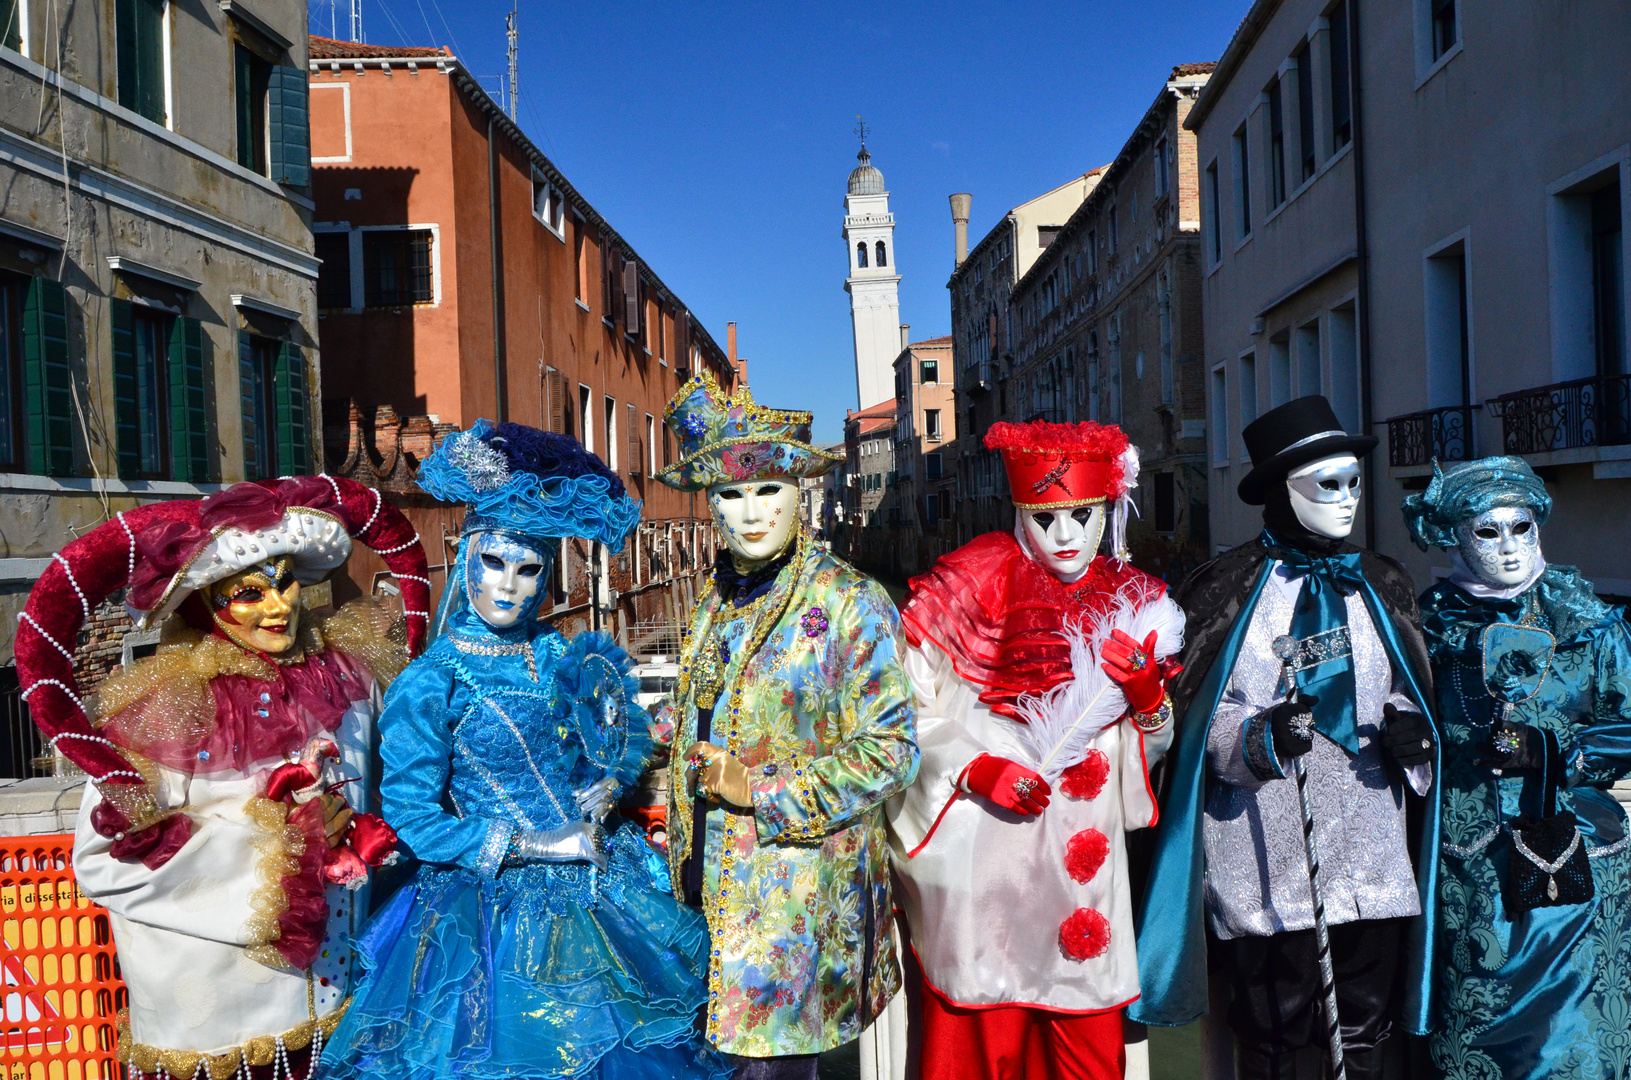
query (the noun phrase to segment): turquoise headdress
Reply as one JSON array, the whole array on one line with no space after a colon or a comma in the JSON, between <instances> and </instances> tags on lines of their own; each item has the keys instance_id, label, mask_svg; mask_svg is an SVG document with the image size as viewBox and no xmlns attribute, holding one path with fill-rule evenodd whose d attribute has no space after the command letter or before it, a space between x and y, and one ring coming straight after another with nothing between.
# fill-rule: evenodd
<instances>
[{"instance_id":1,"label":"turquoise headdress","mask_svg":"<svg viewBox=\"0 0 1631 1080\"><path fill-rule=\"evenodd\" d=\"M1552 507L1552 501L1542 481L1521 457L1495 456L1454 464L1446 471L1435 458L1433 478L1425 491L1407 497L1403 504L1403 512L1411 538L1422 551L1431 547L1454 548L1458 546L1456 526L1491 509L1506 507L1527 507L1534 513L1537 524L1544 524Z\"/></svg>"},{"instance_id":2,"label":"turquoise headdress","mask_svg":"<svg viewBox=\"0 0 1631 1080\"><path fill-rule=\"evenodd\" d=\"M809 442L813 417L809 411L774 410L756 404L746 385L727 397L710 374L701 373L684 383L666 408L664 420L678 441L681 459L659 471L656 477L668 486L687 491L702 490L717 485L777 477L815 477L823 475L844 459L840 456L815 447Z\"/></svg>"},{"instance_id":3,"label":"turquoise headdress","mask_svg":"<svg viewBox=\"0 0 1631 1080\"><path fill-rule=\"evenodd\" d=\"M571 437L511 423L495 425L480 419L471 429L447 437L420 466L417 482L424 491L440 500L465 503L468 508L462 532L497 530L532 538L578 537L601 542L617 553L640 519L642 504L627 495L621 479Z\"/></svg>"}]
</instances>

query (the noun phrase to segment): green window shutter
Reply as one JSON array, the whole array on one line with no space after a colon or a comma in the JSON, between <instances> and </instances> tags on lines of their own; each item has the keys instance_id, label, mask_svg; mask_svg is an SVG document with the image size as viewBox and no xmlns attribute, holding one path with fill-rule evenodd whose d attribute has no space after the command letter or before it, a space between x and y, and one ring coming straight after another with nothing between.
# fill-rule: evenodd
<instances>
[{"instance_id":1,"label":"green window shutter","mask_svg":"<svg viewBox=\"0 0 1631 1080\"><path fill-rule=\"evenodd\" d=\"M31 473L52 476L74 475L72 378L68 357L68 297L66 289L57 281L38 276L30 281L24 304L23 349L26 410L26 466Z\"/></svg>"},{"instance_id":2,"label":"green window shutter","mask_svg":"<svg viewBox=\"0 0 1631 1080\"><path fill-rule=\"evenodd\" d=\"M280 64L271 69L267 96L272 179L287 186L306 187L310 185L309 88L307 72L302 68Z\"/></svg>"},{"instance_id":3,"label":"green window shutter","mask_svg":"<svg viewBox=\"0 0 1631 1080\"><path fill-rule=\"evenodd\" d=\"M179 317L173 323L168 352L169 419L172 479L202 484L208 480L208 428L206 404L204 352L202 326L197 319Z\"/></svg>"},{"instance_id":4,"label":"green window shutter","mask_svg":"<svg viewBox=\"0 0 1631 1080\"><path fill-rule=\"evenodd\" d=\"M118 471L123 478L135 478L141 474L140 427L135 348L134 305L128 300L113 299L109 301L112 331L113 382L115 404L115 425Z\"/></svg>"},{"instance_id":5,"label":"green window shutter","mask_svg":"<svg viewBox=\"0 0 1631 1080\"><path fill-rule=\"evenodd\" d=\"M115 0L115 39L117 58L117 95L120 104L160 124L166 123L165 108L163 45L164 0Z\"/></svg>"},{"instance_id":6,"label":"green window shutter","mask_svg":"<svg viewBox=\"0 0 1631 1080\"><path fill-rule=\"evenodd\" d=\"M238 331L238 351L240 374L240 395L243 447L244 477L249 480L262 479L259 466L261 440L260 421L261 417L260 396L263 391L260 385L260 376L250 334Z\"/></svg>"},{"instance_id":7,"label":"green window shutter","mask_svg":"<svg viewBox=\"0 0 1631 1080\"><path fill-rule=\"evenodd\" d=\"M308 451L306 365L302 347L286 342L280 345L275 374L275 395L277 419L277 469L281 475L304 475L310 468Z\"/></svg>"}]
</instances>

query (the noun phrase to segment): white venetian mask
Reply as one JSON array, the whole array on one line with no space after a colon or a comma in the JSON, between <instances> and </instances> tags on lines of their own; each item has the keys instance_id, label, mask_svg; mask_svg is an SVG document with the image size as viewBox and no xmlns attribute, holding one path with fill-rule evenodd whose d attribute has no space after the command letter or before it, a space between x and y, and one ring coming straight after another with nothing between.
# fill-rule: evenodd
<instances>
[{"instance_id":1,"label":"white venetian mask","mask_svg":"<svg viewBox=\"0 0 1631 1080\"><path fill-rule=\"evenodd\" d=\"M1503 507L1490 510L1458 525L1456 530L1461 556L1466 565L1479 579L1496 588L1509 588L1525 584L1534 574L1540 559L1540 527L1528 507Z\"/></svg>"},{"instance_id":2,"label":"white venetian mask","mask_svg":"<svg viewBox=\"0 0 1631 1080\"><path fill-rule=\"evenodd\" d=\"M787 545L797 523L798 486L792 479L771 478L716 486L709 489L707 497L717 527L727 547L737 558L747 563L760 563L778 556Z\"/></svg>"},{"instance_id":3,"label":"white venetian mask","mask_svg":"<svg viewBox=\"0 0 1631 1080\"><path fill-rule=\"evenodd\" d=\"M1107 502L1042 510L1016 509L1016 516L1030 552L1051 574L1068 584L1080 579L1097 553L1105 524Z\"/></svg>"},{"instance_id":4,"label":"white venetian mask","mask_svg":"<svg viewBox=\"0 0 1631 1080\"><path fill-rule=\"evenodd\" d=\"M476 532L466 538L466 586L471 607L491 627L503 629L531 620L543 600L544 585L552 559L551 553L517 539L497 532Z\"/></svg>"},{"instance_id":5,"label":"white venetian mask","mask_svg":"<svg viewBox=\"0 0 1631 1080\"><path fill-rule=\"evenodd\" d=\"M1355 515L1361 495L1361 470L1357 458L1350 453L1317 460L1293 471L1286 480L1292 508L1299 522L1310 531L1324 537L1339 540L1347 538L1353 530Z\"/></svg>"}]
</instances>

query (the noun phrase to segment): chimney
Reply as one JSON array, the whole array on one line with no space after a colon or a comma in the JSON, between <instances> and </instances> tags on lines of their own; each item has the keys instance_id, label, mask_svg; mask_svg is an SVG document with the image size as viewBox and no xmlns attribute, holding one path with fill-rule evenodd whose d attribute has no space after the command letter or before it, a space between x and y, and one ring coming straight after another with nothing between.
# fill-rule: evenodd
<instances>
[{"instance_id":1,"label":"chimney","mask_svg":"<svg viewBox=\"0 0 1631 1080\"><path fill-rule=\"evenodd\" d=\"M733 371L737 368L737 335L735 322L727 322L727 353L729 364Z\"/></svg>"},{"instance_id":2,"label":"chimney","mask_svg":"<svg viewBox=\"0 0 1631 1080\"><path fill-rule=\"evenodd\" d=\"M909 324L903 323L900 326L900 346L902 351L908 350L909 344Z\"/></svg>"},{"instance_id":3,"label":"chimney","mask_svg":"<svg viewBox=\"0 0 1631 1080\"><path fill-rule=\"evenodd\" d=\"M967 226L971 208L972 196L968 193L956 193L949 196L955 231L955 265L960 267L966 259L968 252Z\"/></svg>"}]
</instances>

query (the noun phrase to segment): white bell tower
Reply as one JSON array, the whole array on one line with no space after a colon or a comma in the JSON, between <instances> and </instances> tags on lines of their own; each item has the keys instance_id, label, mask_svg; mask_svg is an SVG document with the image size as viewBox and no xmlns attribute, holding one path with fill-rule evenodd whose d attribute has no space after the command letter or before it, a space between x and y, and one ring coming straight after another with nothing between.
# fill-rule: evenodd
<instances>
[{"instance_id":1,"label":"white bell tower","mask_svg":"<svg viewBox=\"0 0 1631 1080\"><path fill-rule=\"evenodd\" d=\"M845 204L846 215L843 231L850 271L844 286L851 300L859 408L865 409L894 397L893 364L901 349L898 286L893 239L894 219L888 208L888 195L881 172L873 166L864 142L866 128L859 124L857 132L863 140L856 168L850 173Z\"/></svg>"}]
</instances>

